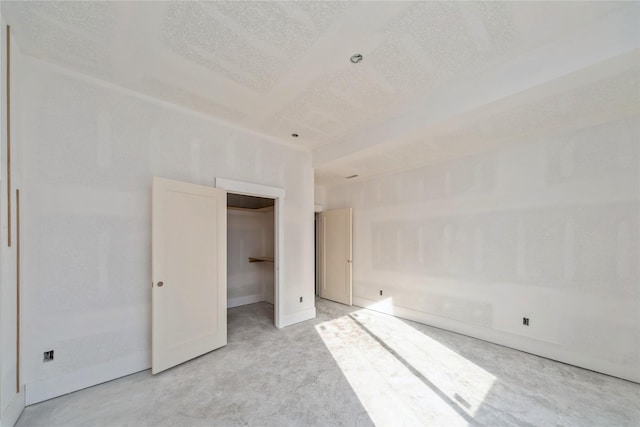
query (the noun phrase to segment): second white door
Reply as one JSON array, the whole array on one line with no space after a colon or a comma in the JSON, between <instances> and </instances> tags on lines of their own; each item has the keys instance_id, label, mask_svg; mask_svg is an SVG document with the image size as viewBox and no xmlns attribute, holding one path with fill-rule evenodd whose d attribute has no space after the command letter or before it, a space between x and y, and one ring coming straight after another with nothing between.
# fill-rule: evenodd
<instances>
[{"instance_id":1,"label":"second white door","mask_svg":"<svg viewBox=\"0 0 640 427\"><path fill-rule=\"evenodd\" d=\"M320 297L352 306L352 208L321 212L319 217L320 221L319 241L320 257L319 255L320 279L319 293Z\"/></svg>"}]
</instances>

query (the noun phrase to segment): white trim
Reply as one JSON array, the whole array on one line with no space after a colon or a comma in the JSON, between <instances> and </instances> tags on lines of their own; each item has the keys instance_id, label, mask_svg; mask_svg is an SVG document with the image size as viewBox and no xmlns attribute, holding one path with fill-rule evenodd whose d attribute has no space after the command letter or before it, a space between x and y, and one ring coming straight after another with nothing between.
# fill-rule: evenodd
<instances>
[{"instance_id":1,"label":"white trim","mask_svg":"<svg viewBox=\"0 0 640 427\"><path fill-rule=\"evenodd\" d=\"M281 327L291 326L291 325L305 321L313 319L316 317L316 308L312 307L298 312L283 316L283 322Z\"/></svg>"},{"instance_id":2,"label":"white trim","mask_svg":"<svg viewBox=\"0 0 640 427\"><path fill-rule=\"evenodd\" d=\"M88 367L68 374L30 383L26 385L26 405L30 405L41 402L46 400L93 386L148 369L151 367L151 358L150 351L141 351L132 356L111 363Z\"/></svg>"},{"instance_id":3,"label":"white trim","mask_svg":"<svg viewBox=\"0 0 640 427\"><path fill-rule=\"evenodd\" d=\"M240 306L245 305L261 302L265 300L262 294L251 294L253 295L243 296L239 297L227 298L227 308L231 308Z\"/></svg>"},{"instance_id":4,"label":"white trim","mask_svg":"<svg viewBox=\"0 0 640 427\"><path fill-rule=\"evenodd\" d=\"M226 190L235 193L261 197L264 197L276 199L285 197L285 190L282 188L252 183L217 177L215 179L215 186Z\"/></svg>"},{"instance_id":5,"label":"white trim","mask_svg":"<svg viewBox=\"0 0 640 427\"><path fill-rule=\"evenodd\" d=\"M13 427L22 413L25 407L25 388L24 386L20 388L20 393L14 395L14 396L0 417L0 427Z\"/></svg>"},{"instance_id":6,"label":"white trim","mask_svg":"<svg viewBox=\"0 0 640 427\"><path fill-rule=\"evenodd\" d=\"M389 299L378 301L353 296L353 305L405 319L418 322L493 343L572 365L635 382L640 383L640 372L631 367L627 368L591 357L586 354L569 350L558 345L512 334L481 326L466 323L444 317L393 305Z\"/></svg>"},{"instance_id":7,"label":"white trim","mask_svg":"<svg viewBox=\"0 0 640 427\"><path fill-rule=\"evenodd\" d=\"M215 177L215 186L226 190L233 193L254 196L271 198L275 200L274 219L275 248L274 253L274 270L275 274L274 291L274 323L277 328L281 328L285 326L283 309L284 305L284 275L280 273L284 270L284 219L283 211L285 192L283 188L275 187L223 178Z\"/></svg>"}]
</instances>

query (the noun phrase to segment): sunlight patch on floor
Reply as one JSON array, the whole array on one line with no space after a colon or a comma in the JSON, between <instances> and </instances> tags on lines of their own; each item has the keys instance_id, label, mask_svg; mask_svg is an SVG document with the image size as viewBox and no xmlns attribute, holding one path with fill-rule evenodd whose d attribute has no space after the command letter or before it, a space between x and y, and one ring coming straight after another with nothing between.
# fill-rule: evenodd
<instances>
[{"instance_id":1,"label":"sunlight patch on floor","mask_svg":"<svg viewBox=\"0 0 640 427\"><path fill-rule=\"evenodd\" d=\"M376 425L444 425L449 426L468 425L496 380L494 376L448 348L405 323L399 319L365 310L360 311L317 325L316 329L365 408Z\"/></svg>"}]
</instances>

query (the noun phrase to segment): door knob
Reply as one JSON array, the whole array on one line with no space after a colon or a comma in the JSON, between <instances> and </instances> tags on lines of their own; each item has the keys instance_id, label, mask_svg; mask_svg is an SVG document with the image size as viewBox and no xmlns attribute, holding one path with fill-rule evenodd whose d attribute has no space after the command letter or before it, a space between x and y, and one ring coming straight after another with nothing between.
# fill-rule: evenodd
<instances>
[{"instance_id":1,"label":"door knob","mask_svg":"<svg viewBox=\"0 0 640 427\"><path fill-rule=\"evenodd\" d=\"M157 287L162 287L164 285L162 281L160 281L157 283Z\"/></svg>"}]
</instances>

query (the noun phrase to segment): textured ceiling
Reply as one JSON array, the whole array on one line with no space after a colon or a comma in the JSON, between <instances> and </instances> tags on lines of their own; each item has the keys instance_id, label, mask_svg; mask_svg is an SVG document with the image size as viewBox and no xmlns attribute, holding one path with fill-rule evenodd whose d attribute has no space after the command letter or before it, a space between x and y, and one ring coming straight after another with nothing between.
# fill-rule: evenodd
<instances>
[{"instance_id":1,"label":"textured ceiling","mask_svg":"<svg viewBox=\"0 0 640 427\"><path fill-rule=\"evenodd\" d=\"M2 18L10 25L22 52L218 118L276 140L313 149L317 184L334 184L353 174L365 176L432 163L485 150L518 139L560 129L638 114L639 3L635 2L20 2L2 1ZM354 66L348 57L357 52L364 54L364 61Z\"/></svg>"}]
</instances>

